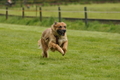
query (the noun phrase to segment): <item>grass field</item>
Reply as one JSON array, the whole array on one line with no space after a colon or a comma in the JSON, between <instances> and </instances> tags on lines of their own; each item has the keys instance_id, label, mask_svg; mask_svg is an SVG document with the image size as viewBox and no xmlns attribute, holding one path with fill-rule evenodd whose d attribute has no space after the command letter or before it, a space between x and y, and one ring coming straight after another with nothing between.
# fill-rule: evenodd
<instances>
[{"instance_id":1,"label":"grass field","mask_svg":"<svg viewBox=\"0 0 120 80\"><path fill-rule=\"evenodd\" d=\"M119 13L103 13L106 12L120 11L120 6L119 8L120 3L105 3L103 4L77 4L63 5L59 6L61 7L61 11L64 11L62 13L62 17L66 17L79 18L84 18L84 12L77 12L78 11L84 11L84 7L88 7L87 8L88 11L93 11L93 12L89 12L88 13L88 18L99 19L120 19ZM50 6L46 7L43 7L43 10L49 11L52 10L57 10L58 8L58 6ZM59 12L50 12L52 13L48 12L43 12L43 15L49 16L53 15L51 16L57 16L55 17L59 16L56 14ZM95 11L97 11L99 12L94 12ZM76 12L74 12L75 10ZM65 11L67 12L64 12Z\"/></svg>"},{"instance_id":2,"label":"grass field","mask_svg":"<svg viewBox=\"0 0 120 80\"><path fill-rule=\"evenodd\" d=\"M95 4L72 4L64 5L60 5L62 13L62 17L75 18L84 18L84 12L80 12L80 11L84 11L84 7L87 7L87 10L90 11L94 11L92 12L88 12L88 18L99 19L120 19L120 14L119 16L120 11L120 6L119 8L120 3L109 3L97 4L93 3ZM42 6L42 8L43 14L42 12L43 17L58 17L58 6ZM37 16L35 15L39 16L39 8L37 14L36 12L36 6L31 6L30 9L27 9L25 6L25 16ZM14 7L16 8L12 7L14 8L9 8L9 14L16 15L22 15L22 8L18 8ZM1 10L0 8L0 13L5 13L5 10ZM119 12L119 13L115 13L118 12ZM98 12L95 12L96 11Z\"/></svg>"},{"instance_id":3,"label":"grass field","mask_svg":"<svg viewBox=\"0 0 120 80\"><path fill-rule=\"evenodd\" d=\"M41 55L41 50L39 50L37 45L37 41L40 37L43 30L45 30L45 27L34 26L16 25L8 24L4 24L0 23L0 80L119 80L120 78L120 34L116 33L95 32L88 31L72 30L68 29L68 31L69 45L67 54L63 57L60 53L56 52L55 53L51 52L50 53L50 57L48 58L42 58Z\"/></svg>"}]
</instances>

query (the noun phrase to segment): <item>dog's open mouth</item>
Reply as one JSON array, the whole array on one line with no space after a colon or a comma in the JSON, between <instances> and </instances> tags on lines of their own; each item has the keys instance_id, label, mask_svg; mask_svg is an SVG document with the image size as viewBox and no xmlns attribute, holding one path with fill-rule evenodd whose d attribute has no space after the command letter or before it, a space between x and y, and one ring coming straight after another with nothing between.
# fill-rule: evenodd
<instances>
[{"instance_id":1,"label":"dog's open mouth","mask_svg":"<svg viewBox=\"0 0 120 80\"><path fill-rule=\"evenodd\" d=\"M57 33L60 35L64 36L66 31L67 30L57 30Z\"/></svg>"}]
</instances>

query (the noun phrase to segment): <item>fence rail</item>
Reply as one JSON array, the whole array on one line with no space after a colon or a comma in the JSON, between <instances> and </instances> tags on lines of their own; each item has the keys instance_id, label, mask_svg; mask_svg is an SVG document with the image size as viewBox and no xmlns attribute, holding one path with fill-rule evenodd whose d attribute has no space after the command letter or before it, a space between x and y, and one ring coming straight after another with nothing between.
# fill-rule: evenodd
<instances>
[{"instance_id":1,"label":"fence rail","mask_svg":"<svg viewBox=\"0 0 120 80\"><path fill-rule=\"evenodd\" d=\"M86 12L89 13L120 13L120 11L77 11L65 10L66 11L61 10L61 12L68 12L75 13L73 12L80 13ZM58 10L41 10L44 12L58 12ZM24 10L27 12L36 12L36 10ZM9 11L23 11L21 10L13 10L9 9ZM6 11L6 9L0 9L0 11ZM38 10L37 9L37 11L38 11Z\"/></svg>"},{"instance_id":2,"label":"fence rail","mask_svg":"<svg viewBox=\"0 0 120 80\"><path fill-rule=\"evenodd\" d=\"M25 12L35 12L37 16L37 13L39 12L39 18L41 22L43 19L44 18L49 18L47 17L43 17L42 14L44 12L57 12L58 14L58 21L60 22L63 20L61 19L72 20L83 20L84 21L86 26L88 25L88 21L95 21L106 22L110 22L110 21L114 23L120 23L120 20L110 19L89 19L88 17L88 13L118 13L119 15L120 11L87 11L87 7L84 7L84 11L68 11L70 10L63 11L62 9L62 12L60 7L58 7L58 10L42 10L42 7L39 7L39 10L37 8L37 6L35 10L25 10L24 7L20 10L9 10L8 8L4 9L0 9L0 11L3 11L1 12L5 11L7 13L0 13L1 16L6 16L6 19L8 19L8 16L18 16L19 17L26 18L24 17L31 18L35 18L36 16L25 16ZM61 17L62 14L60 13L66 13L64 12L75 13L84 13L84 18L71 18ZM10 11L17 11L21 12L21 16L19 15L10 15L9 12Z\"/></svg>"}]
</instances>

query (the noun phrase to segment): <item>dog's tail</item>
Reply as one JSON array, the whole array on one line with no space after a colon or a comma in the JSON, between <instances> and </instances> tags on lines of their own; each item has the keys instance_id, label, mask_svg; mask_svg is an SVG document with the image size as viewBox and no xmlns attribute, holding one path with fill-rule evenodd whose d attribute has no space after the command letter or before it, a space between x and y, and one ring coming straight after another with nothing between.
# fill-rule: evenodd
<instances>
[{"instance_id":1,"label":"dog's tail","mask_svg":"<svg viewBox=\"0 0 120 80\"><path fill-rule=\"evenodd\" d=\"M38 40L38 44L39 48L37 49L42 49L41 40L42 39Z\"/></svg>"}]
</instances>

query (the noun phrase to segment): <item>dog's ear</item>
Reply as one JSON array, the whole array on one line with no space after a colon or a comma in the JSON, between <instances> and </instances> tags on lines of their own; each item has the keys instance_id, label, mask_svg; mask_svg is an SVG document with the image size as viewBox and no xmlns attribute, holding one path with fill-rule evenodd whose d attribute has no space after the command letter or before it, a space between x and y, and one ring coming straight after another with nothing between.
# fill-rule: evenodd
<instances>
[{"instance_id":1,"label":"dog's ear","mask_svg":"<svg viewBox=\"0 0 120 80\"><path fill-rule=\"evenodd\" d=\"M54 25L55 25L59 22L57 22L55 20Z\"/></svg>"},{"instance_id":2,"label":"dog's ear","mask_svg":"<svg viewBox=\"0 0 120 80\"><path fill-rule=\"evenodd\" d=\"M55 21L51 27L53 31L54 29L55 31L55 26L58 22Z\"/></svg>"}]
</instances>

